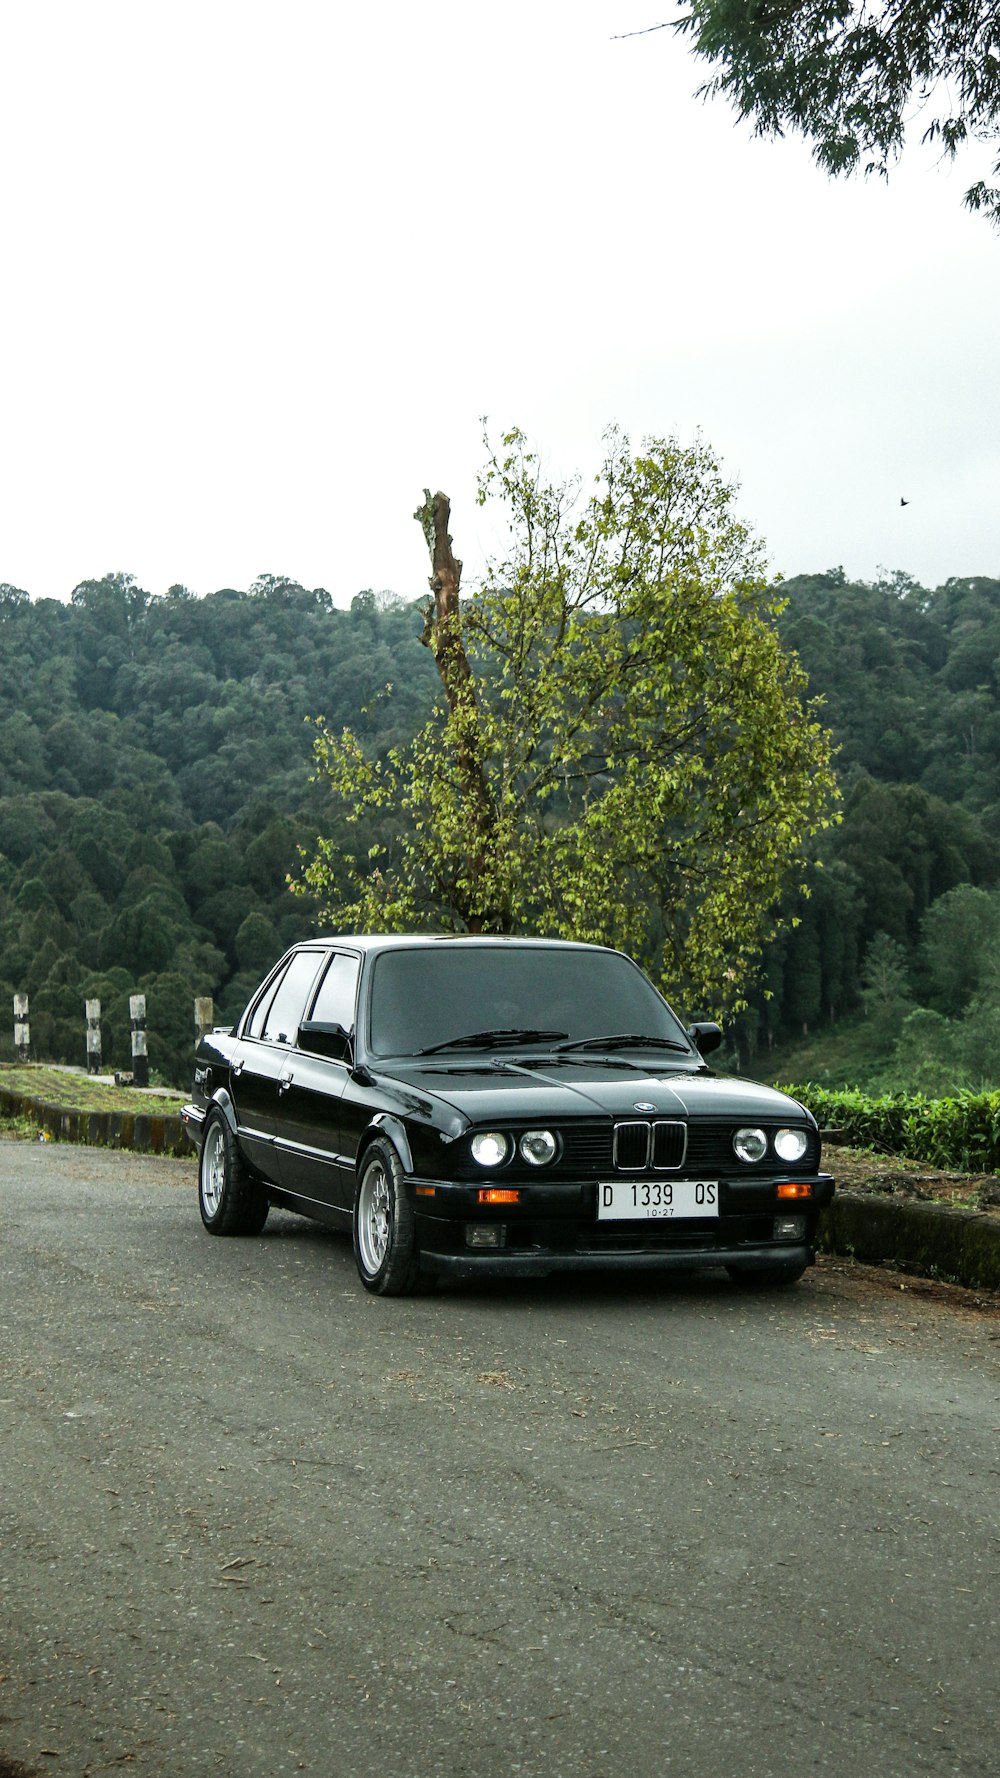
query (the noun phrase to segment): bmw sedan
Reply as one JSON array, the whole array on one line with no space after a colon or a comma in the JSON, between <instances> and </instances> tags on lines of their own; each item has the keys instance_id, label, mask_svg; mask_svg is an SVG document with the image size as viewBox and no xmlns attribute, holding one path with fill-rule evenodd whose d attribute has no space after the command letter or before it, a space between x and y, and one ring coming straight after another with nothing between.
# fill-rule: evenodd
<instances>
[{"instance_id":1,"label":"bmw sedan","mask_svg":"<svg viewBox=\"0 0 1000 1778\"><path fill-rule=\"evenodd\" d=\"M809 1110L775 1089L715 1074L704 1059L722 1040L717 1024L684 1026L636 964L612 949L558 941L447 935L315 939L294 946L267 975L233 1029L210 1032L199 1043L186 1127L199 1152L199 1200L203 1226L215 1235L258 1234L273 1203L351 1234L360 1280L370 1292L406 1294L427 1277L540 1276L560 1270L724 1267L734 1278L773 1286L793 1283L813 1260L818 1211L833 1197L833 1179L820 1169L820 1136Z\"/></svg>"}]
</instances>

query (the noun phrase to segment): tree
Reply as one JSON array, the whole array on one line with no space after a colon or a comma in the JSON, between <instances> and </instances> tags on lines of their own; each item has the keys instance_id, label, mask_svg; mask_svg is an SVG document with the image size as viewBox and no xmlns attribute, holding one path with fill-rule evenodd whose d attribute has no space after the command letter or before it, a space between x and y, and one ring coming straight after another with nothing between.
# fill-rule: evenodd
<instances>
[{"instance_id":1,"label":"tree","mask_svg":"<svg viewBox=\"0 0 1000 1778\"><path fill-rule=\"evenodd\" d=\"M323 918L340 930L427 928L505 933L513 930L614 943L646 959L666 986L719 1011L739 1003L787 875L796 869L805 837L831 821L836 796L828 739L805 700L805 675L782 650L773 623L781 602L765 588L760 546L733 513L733 493L708 447L653 439L633 458L627 437L614 430L594 492L584 500L579 483L550 484L520 431L507 434L480 479L480 502L498 502L509 541L470 599L460 600L461 563L452 552L447 496L428 494L418 515L432 552L431 593L422 639L434 655L444 697L410 742L373 756L351 728L336 733L319 718L314 758L335 796L334 812L367 842L365 851L347 859L329 838L303 857L297 888L317 894Z\"/></svg>"},{"instance_id":2,"label":"tree","mask_svg":"<svg viewBox=\"0 0 1000 1778\"><path fill-rule=\"evenodd\" d=\"M922 136L952 158L970 139L995 143L1000 135L1000 13L992 0L793 0L692 0L688 9L671 27L691 38L695 51L717 69L698 91L705 96L726 95L760 135L782 136L786 128L797 129L813 142L817 162L832 174L862 170L884 174L902 149L908 118L918 112L927 119ZM978 180L965 194L969 208L986 211L1000 227L1000 188Z\"/></svg>"},{"instance_id":3,"label":"tree","mask_svg":"<svg viewBox=\"0 0 1000 1778\"><path fill-rule=\"evenodd\" d=\"M896 1027L902 1016L912 1007L912 1001L906 955L904 947L884 931L878 931L865 952L861 973L861 979L866 1013L883 1035Z\"/></svg>"},{"instance_id":4,"label":"tree","mask_svg":"<svg viewBox=\"0 0 1000 1778\"><path fill-rule=\"evenodd\" d=\"M1000 970L1000 894L962 883L933 901L922 921L922 958L928 973L931 996L937 1009L948 1016L960 1015Z\"/></svg>"},{"instance_id":5,"label":"tree","mask_svg":"<svg viewBox=\"0 0 1000 1778\"><path fill-rule=\"evenodd\" d=\"M881 930L909 948L917 944L922 918L933 901L980 869L996 869L989 862L990 847L979 847L977 825L962 807L954 808L913 785L882 784L861 773L845 795L844 820L836 839L836 854L853 872L863 905L862 934L869 941Z\"/></svg>"},{"instance_id":6,"label":"tree","mask_svg":"<svg viewBox=\"0 0 1000 1778\"><path fill-rule=\"evenodd\" d=\"M808 1036L810 1026L818 1020L822 1012L822 961L818 929L813 921L798 924L789 937L787 960L787 982L785 1004L785 1012L790 1021L801 1030L803 1036Z\"/></svg>"}]
</instances>

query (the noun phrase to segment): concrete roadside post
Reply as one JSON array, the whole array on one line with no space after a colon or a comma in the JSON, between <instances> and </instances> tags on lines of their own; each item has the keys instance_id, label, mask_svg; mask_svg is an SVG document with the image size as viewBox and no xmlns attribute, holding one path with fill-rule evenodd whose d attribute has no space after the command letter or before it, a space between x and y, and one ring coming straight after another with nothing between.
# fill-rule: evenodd
<instances>
[{"instance_id":1,"label":"concrete roadside post","mask_svg":"<svg viewBox=\"0 0 1000 1778\"><path fill-rule=\"evenodd\" d=\"M131 1029L132 1067L134 1085L141 1088L147 1087L149 1083L149 1072L146 1025L146 1000L144 994L131 995L129 1001Z\"/></svg>"},{"instance_id":2,"label":"concrete roadside post","mask_svg":"<svg viewBox=\"0 0 1000 1778\"><path fill-rule=\"evenodd\" d=\"M14 1016L14 1041L15 1053L18 1061L26 1062L30 1060L29 1000L27 994L15 994L13 998Z\"/></svg>"},{"instance_id":3,"label":"concrete roadside post","mask_svg":"<svg viewBox=\"0 0 1000 1778\"><path fill-rule=\"evenodd\" d=\"M87 1065L89 1075L96 1075L101 1072L102 1048L100 1023L101 1017L101 1003L99 999L85 999Z\"/></svg>"}]
</instances>

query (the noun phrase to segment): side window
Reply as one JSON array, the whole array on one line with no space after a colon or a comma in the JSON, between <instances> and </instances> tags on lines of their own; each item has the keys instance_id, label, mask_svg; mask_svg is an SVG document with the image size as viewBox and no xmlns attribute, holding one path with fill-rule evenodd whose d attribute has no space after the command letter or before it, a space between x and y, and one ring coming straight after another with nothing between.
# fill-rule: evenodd
<instances>
[{"instance_id":1,"label":"side window","mask_svg":"<svg viewBox=\"0 0 1000 1778\"><path fill-rule=\"evenodd\" d=\"M272 999L264 1021L262 1036L271 1041L293 1043L311 986L323 955L315 951L300 951L294 955Z\"/></svg>"},{"instance_id":2,"label":"side window","mask_svg":"<svg viewBox=\"0 0 1000 1778\"><path fill-rule=\"evenodd\" d=\"M287 971L287 966L286 970L280 973L277 982L273 981L261 994L253 1011L244 1033L245 1036L259 1039L262 1033L264 1021L269 1006L274 997L277 988Z\"/></svg>"},{"instance_id":3,"label":"side window","mask_svg":"<svg viewBox=\"0 0 1000 1778\"><path fill-rule=\"evenodd\" d=\"M310 1017L317 1021L339 1024L346 1031L351 1031L354 1024L356 994L360 963L358 958L341 953L334 953L322 981Z\"/></svg>"}]
</instances>

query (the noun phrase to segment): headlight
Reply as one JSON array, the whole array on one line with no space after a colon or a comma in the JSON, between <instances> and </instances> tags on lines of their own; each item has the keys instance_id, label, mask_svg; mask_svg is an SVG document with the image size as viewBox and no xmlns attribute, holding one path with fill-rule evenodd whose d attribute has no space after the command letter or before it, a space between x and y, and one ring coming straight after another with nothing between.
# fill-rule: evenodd
<instances>
[{"instance_id":1,"label":"headlight","mask_svg":"<svg viewBox=\"0 0 1000 1778\"><path fill-rule=\"evenodd\" d=\"M510 1147L507 1136L500 1132L484 1132L475 1134L471 1142L472 1157L481 1165L487 1167L499 1166L506 1158Z\"/></svg>"},{"instance_id":2,"label":"headlight","mask_svg":"<svg viewBox=\"0 0 1000 1778\"><path fill-rule=\"evenodd\" d=\"M524 1133L520 1140L519 1147L520 1153L524 1160L535 1166L541 1166L551 1162L556 1153L557 1145L554 1135L549 1130L532 1130Z\"/></svg>"},{"instance_id":3,"label":"headlight","mask_svg":"<svg viewBox=\"0 0 1000 1778\"><path fill-rule=\"evenodd\" d=\"M763 1129L750 1127L737 1130L733 1140L733 1145L738 1158L747 1163L756 1163L764 1157L767 1151L767 1140Z\"/></svg>"},{"instance_id":4,"label":"headlight","mask_svg":"<svg viewBox=\"0 0 1000 1778\"><path fill-rule=\"evenodd\" d=\"M784 1161L791 1163L799 1161L805 1155L808 1145L808 1137L806 1132L800 1129L785 1128L776 1132L774 1139L775 1152Z\"/></svg>"}]
</instances>

